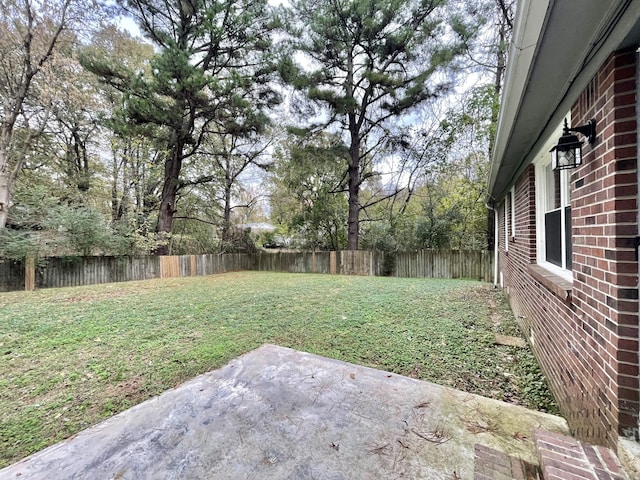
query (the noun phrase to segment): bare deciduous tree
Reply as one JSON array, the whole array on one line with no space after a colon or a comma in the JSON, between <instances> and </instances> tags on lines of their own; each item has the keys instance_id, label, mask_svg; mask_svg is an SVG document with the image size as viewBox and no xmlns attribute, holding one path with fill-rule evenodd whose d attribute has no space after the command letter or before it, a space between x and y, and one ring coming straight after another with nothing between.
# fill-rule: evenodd
<instances>
[{"instance_id":1,"label":"bare deciduous tree","mask_svg":"<svg viewBox=\"0 0 640 480\"><path fill-rule=\"evenodd\" d=\"M52 0L47 2L36 0L6 0L0 7L0 228L4 228L8 220L13 188L26 159L33 139L43 130L50 111L48 101L51 97L51 92L47 90L46 76L53 73L51 68L61 43L69 39L68 33L78 25L85 25L89 14L95 7L93 2L81 2L77 0Z\"/></svg>"}]
</instances>

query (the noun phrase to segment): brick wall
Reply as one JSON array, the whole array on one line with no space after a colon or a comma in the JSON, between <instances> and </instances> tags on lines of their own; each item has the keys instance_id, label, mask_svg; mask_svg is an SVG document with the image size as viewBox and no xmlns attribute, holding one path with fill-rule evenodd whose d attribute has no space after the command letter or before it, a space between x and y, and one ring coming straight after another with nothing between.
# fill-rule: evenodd
<instances>
[{"instance_id":1,"label":"brick wall","mask_svg":"<svg viewBox=\"0 0 640 480\"><path fill-rule=\"evenodd\" d=\"M507 253L501 244L499 264L514 312L518 318L521 327L525 334L530 338L532 327L530 301L538 295L547 295L544 291L531 296L530 289L537 289L537 285L529 273L528 268L530 264L535 263L536 255L535 178L535 168L531 165L522 177L515 184L515 204L516 208L515 225L515 236L509 240L509 249ZM504 222L504 216L500 215L500 220ZM500 239L504 242L504 237Z\"/></svg>"},{"instance_id":2,"label":"brick wall","mask_svg":"<svg viewBox=\"0 0 640 480\"><path fill-rule=\"evenodd\" d=\"M571 174L573 286L565 287L552 279L542 278L531 265L536 262L535 228L535 173L532 166L516 182L516 212L515 238L504 239L504 225L500 225L500 267L513 309L524 332L529 335L535 352L574 434L582 439L615 447L619 434L636 437L638 429L638 267L633 246L637 232L637 202L636 63L635 51L622 51L611 56L572 108L572 125L580 125L594 117L597 122L597 139L593 148L585 144L583 165ZM504 241L509 241L508 253L504 248ZM502 213L499 222L506 221Z\"/></svg>"},{"instance_id":3,"label":"brick wall","mask_svg":"<svg viewBox=\"0 0 640 480\"><path fill-rule=\"evenodd\" d=\"M636 55L634 49L611 56L572 109L573 123L583 124L591 118L596 118L599 133L595 147L585 158L585 164L573 176L572 207L574 258L574 296L575 316L583 339L587 342L583 360L594 368L596 389L600 408L605 407L603 423L618 426L618 433L630 434L638 428L638 267L634 246L635 238L638 234L637 215L637 136L636 113Z\"/></svg>"}]
</instances>

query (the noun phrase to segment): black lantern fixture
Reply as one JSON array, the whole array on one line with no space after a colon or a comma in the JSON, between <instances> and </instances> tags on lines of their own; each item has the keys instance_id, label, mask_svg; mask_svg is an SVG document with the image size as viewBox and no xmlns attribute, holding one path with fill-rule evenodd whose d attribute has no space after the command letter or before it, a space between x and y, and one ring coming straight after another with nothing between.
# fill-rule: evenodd
<instances>
[{"instance_id":1,"label":"black lantern fixture","mask_svg":"<svg viewBox=\"0 0 640 480\"><path fill-rule=\"evenodd\" d=\"M553 170L568 169L578 167L582 162L582 146L583 142L579 140L577 136L571 132L579 133L586 137L591 145L594 143L596 137L595 120L591 119L588 123L582 126L569 129L566 118L564 122L563 134L559 140L557 145L550 150L552 166Z\"/></svg>"}]
</instances>

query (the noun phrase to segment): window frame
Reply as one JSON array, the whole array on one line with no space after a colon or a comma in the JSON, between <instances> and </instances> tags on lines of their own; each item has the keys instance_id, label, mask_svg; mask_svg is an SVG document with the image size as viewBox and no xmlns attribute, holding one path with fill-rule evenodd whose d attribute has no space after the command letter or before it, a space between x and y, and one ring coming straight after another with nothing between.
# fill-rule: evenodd
<instances>
[{"instance_id":1,"label":"window frame","mask_svg":"<svg viewBox=\"0 0 640 480\"><path fill-rule=\"evenodd\" d=\"M566 209L571 207L571 190L570 177L573 170L560 170L559 180L560 184L560 206L554 209L547 210L547 201L551 193L549 189L554 187L549 182L549 170L551 166L551 158L548 152L555 144L562 133L560 125L534 161L535 171L536 251L536 263L552 273L557 275L570 282L573 282L573 270L567 268L567 245L571 245L571 238L567 238L566 225ZM547 256L546 247L545 215L558 209L560 213L560 247L561 267L546 260Z\"/></svg>"},{"instance_id":2,"label":"window frame","mask_svg":"<svg viewBox=\"0 0 640 480\"><path fill-rule=\"evenodd\" d=\"M511 190L510 191L510 204L511 214L510 235L510 239L515 239L516 233L515 224L516 226L515 219L515 186L512 186Z\"/></svg>"},{"instance_id":3,"label":"window frame","mask_svg":"<svg viewBox=\"0 0 640 480\"><path fill-rule=\"evenodd\" d=\"M508 207L509 199L508 195L504 200L503 205L504 203L504 235L505 243L504 241L505 252L508 252L509 248L509 209Z\"/></svg>"}]
</instances>

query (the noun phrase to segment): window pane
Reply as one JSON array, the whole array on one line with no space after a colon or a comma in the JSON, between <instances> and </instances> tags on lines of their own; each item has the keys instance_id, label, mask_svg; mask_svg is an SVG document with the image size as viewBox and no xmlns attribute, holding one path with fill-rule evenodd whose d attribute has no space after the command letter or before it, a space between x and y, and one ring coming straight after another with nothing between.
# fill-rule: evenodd
<instances>
[{"instance_id":1,"label":"window pane","mask_svg":"<svg viewBox=\"0 0 640 480\"><path fill-rule=\"evenodd\" d=\"M561 171L555 169L553 177L553 190L554 194L553 201L553 208L556 209L561 207Z\"/></svg>"},{"instance_id":2,"label":"window pane","mask_svg":"<svg viewBox=\"0 0 640 480\"><path fill-rule=\"evenodd\" d=\"M545 213L556 208L555 205L555 173L552 169L550 163L544 167L545 184L546 188L544 189L545 193L544 205L541 205Z\"/></svg>"},{"instance_id":3,"label":"window pane","mask_svg":"<svg viewBox=\"0 0 640 480\"><path fill-rule=\"evenodd\" d=\"M547 261L562 268L561 227L561 210L556 210L545 214L545 239L546 261Z\"/></svg>"},{"instance_id":4,"label":"window pane","mask_svg":"<svg viewBox=\"0 0 640 480\"><path fill-rule=\"evenodd\" d=\"M549 164L545 166L546 188L546 196L544 208L545 212L547 212L566 206L570 203L570 198L569 194L570 190L570 173L565 170L552 170L551 165Z\"/></svg>"}]
</instances>

